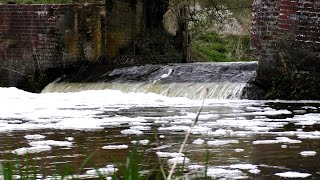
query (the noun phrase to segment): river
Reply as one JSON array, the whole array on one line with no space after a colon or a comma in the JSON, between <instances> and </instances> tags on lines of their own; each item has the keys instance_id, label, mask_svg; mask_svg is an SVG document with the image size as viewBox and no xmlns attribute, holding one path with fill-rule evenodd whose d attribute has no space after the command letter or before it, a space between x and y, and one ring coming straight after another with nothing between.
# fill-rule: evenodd
<instances>
[{"instance_id":1,"label":"river","mask_svg":"<svg viewBox=\"0 0 320 180\"><path fill-rule=\"evenodd\" d=\"M78 92L49 92L37 94L27 92L14 88L0 88L1 109L0 118L0 163L19 161L26 167L25 160L29 159L36 171L38 177L42 179L49 179L56 174L62 174L68 166L73 169L83 178L88 178L94 175L95 169L99 169L104 173L108 174L117 167L117 162L124 162L137 142L139 150L146 149L141 166L142 170L148 170L161 165L168 171L170 164L175 160L183 158L185 162L185 178L193 179L202 177L205 168L210 179L279 179L283 177L290 177L310 179L320 179L319 163L320 137L320 101L286 101L280 100L268 101L243 99L238 86L228 91L229 95L222 95L196 97L188 92L178 96L151 92L107 89L104 81L104 89L92 90L84 89ZM192 131L182 156L177 154L186 132L196 117L200 106L203 106L198 121ZM172 72L165 70L160 77L164 80L177 70L173 68ZM217 88L206 84L203 89L211 88L207 94L217 92ZM77 171L85 161L82 171ZM155 83L153 78L150 82Z\"/></svg>"}]
</instances>

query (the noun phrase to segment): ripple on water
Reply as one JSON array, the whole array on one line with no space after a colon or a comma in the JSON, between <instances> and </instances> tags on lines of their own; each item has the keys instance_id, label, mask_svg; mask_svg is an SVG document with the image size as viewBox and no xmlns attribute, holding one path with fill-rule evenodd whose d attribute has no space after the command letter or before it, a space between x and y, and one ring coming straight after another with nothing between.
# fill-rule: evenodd
<instances>
[{"instance_id":1,"label":"ripple on water","mask_svg":"<svg viewBox=\"0 0 320 180\"><path fill-rule=\"evenodd\" d=\"M317 112L320 102L293 102L257 101L241 100L237 101L215 100L206 100L201 114L188 142L184 154L177 154L186 131L190 130L190 125L196 116L201 101L179 98L170 98L152 94L130 94L112 91L95 91L65 94L31 94L19 91L9 97L0 93L2 100L9 103L7 105L1 104L2 111L0 115L0 130L1 134L0 143L0 152L8 154L8 161L14 153L22 155L29 153L37 161L49 164L52 172L60 168L69 163L76 167L95 149L100 158L95 158L96 162L87 166L88 174L94 174L92 167L96 167L103 172L108 172L104 163L113 163L109 156L123 158L119 161L125 161L128 153L134 145L131 143L139 143L148 149L146 157L151 159L151 163L158 163L158 157L170 164L175 161L189 160L189 170L196 169L202 173L207 151L210 156L208 168L208 175L214 179L239 179L257 177L275 178L273 176L302 178L311 176L316 179L320 177L317 173L310 174L291 171L297 169L303 169L307 172L316 172L318 167L312 164L318 164L317 158L308 158L308 156L316 156L320 147L318 142L320 135L318 124L320 124L320 116ZM154 137L160 137L154 141L150 140ZM262 163L267 165L253 165ZM153 131L158 132L156 136ZM284 171L288 172L278 173Z\"/></svg>"}]
</instances>

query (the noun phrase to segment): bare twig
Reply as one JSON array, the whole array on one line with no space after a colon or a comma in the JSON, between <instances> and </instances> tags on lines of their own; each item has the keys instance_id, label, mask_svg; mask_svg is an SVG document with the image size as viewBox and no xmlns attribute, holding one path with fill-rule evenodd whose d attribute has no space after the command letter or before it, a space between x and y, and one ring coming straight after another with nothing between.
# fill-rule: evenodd
<instances>
[{"instance_id":1,"label":"bare twig","mask_svg":"<svg viewBox=\"0 0 320 180\"><path fill-rule=\"evenodd\" d=\"M204 98L200 107L194 120L192 124L188 130L186 134L183 142L180 147L180 149L178 153L178 154L182 154L183 150L185 149L186 143L191 133L192 128L195 126L198 121L200 114L204 105L204 102L208 94L208 89L206 89L206 92ZM172 166L168 176L166 180L171 180L171 178L175 169L175 168L177 165L177 161L174 161L174 164Z\"/></svg>"},{"instance_id":2,"label":"bare twig","mask_svg":"<svg viewBox=\"0 0 320 180\"><path fill-rule=\"evenodd\" d=\"M3 66L1 67L0 68L4 69L17 73L18 74L25 75L27 75L23 73L15 70L13 69L11 69Z\"/></svg>"}]
</instances>

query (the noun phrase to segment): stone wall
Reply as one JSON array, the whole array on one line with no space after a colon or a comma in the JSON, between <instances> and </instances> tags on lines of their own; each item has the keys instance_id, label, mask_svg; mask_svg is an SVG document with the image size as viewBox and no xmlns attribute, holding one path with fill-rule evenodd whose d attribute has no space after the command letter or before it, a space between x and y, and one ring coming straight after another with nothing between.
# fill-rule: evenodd
<instances>
[{"instance_id":1,"label":"stone wall","mask_svg":"<svg viewBox=\"0 0 320 180\"><path fill-rule=\"evenodd\" d=\"M100 46L101 42L100 13L100 7L96 5L89 5L85 6L81 5L0 5L0 71L0 79L2 85L13 86L18 86L27 76L32 76L33 72L45 71L50 68L65 67L79 60L89 60L94 61L99 57L102 51Z\"/></svg>"},{"instance_id":2,"label":"stone wall","mask_svg":"<svg viewBox=\"0 0 320 180\"><path fill-rule=\"evenodd\" d=\"M114 58L120 54L121 50L125 48L134 41L136 37L144 28L144 16L143 4L142 0L109 0L105 1L92 1L88 3L57 5L22 5L8 4L0 5L0 86L15 86L23 88L26 81L36 73L43 72L49 69L56 68L61 71L66 67L75 63L88 61L95 62L102 60L109 60Z\"/></svg>"},{"instance_id":3,"label":"stone wall","mask_svg":"<svg viewBox=\"0 0 320 180\"><path fill-rule=\"evenodd\" d=\"M273 45L278 43L288 41L287 48L293 43L310 50L312 49L319 50L320 44L320 1L310 0L255 0L253 4L252 36L252 47L254 48L254 52L257 56L259 60L258 78L266 81L270 80L270 76L274 73L278 63L274 53L279 52L280 48ZM320 61L318 52L314 52L314 57ZM292 42L286 40L292 40Z\"/></svg>"},{"instance_id":4,"label":"stone wall","mask_svg":"<svg viewBox=\"0 0 320 180\"><path fill-rule=\"evenodd\" d=\"M106 35L106 43L107 45L106 52L109 58L113 58L119 55L121 50L127 47L130 43L134 41L136 37L144 28L144 8L142 0L134 1L129 0L125 1L106 1L106 28L107 26Z\"/></svg>"}]
</instances>

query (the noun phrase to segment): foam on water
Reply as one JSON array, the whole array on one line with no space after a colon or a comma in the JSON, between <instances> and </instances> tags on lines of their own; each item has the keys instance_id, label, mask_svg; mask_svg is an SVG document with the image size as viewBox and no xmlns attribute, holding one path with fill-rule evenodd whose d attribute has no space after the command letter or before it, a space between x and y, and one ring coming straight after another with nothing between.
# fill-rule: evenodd
<instances>
[{"instance_id":1,"label":"foam on water","mask_svg":"<svg viewBox=\"0 0 320 180\"><path fill-rule=\"evenodd\" d=\"M87 169L86 174L95 176L102 175L111 175L118 171L118 167L117 169L114 165L107 165L106 167L97 169L88 170Z\"/></svg>"},{"instance_id":2,"label":"foam on water","mask_svg":"<svg viewBox=\"0 0 320 180\"><path fill-rule=\"evenodd\" d=\"M44 140L40 141L34 141L29 143L30 146L35 146L33 147L42 146L63 146L68 147L72 146L73 143L68 141L63 141L47 140Z\"/></svg>"},{"instance_id":3,"label":"foam on water","mask_svg":"<svg viewBox=\"0 0 320 180\"><path fill-rule=\"evenodd\" d=\"M43 135L38 134L34 134L32 135L28 135L24 136L26 139L31 140L40 140L45 138L45 136Z\"/></svg>"},{"instance_id":4,"label":"foam on water","mask_svg":"<svg viewBox=\"0 0 320 180\"><path fill-rule=\"evenodd\" d=\"M229 166L231 167L229 168L234 169L239 169L248 170L257 169L257 166L256 165L248 164L234 164Z\"/></svg>"},{"instance_id":5,"label":"foam on water","mask_svg":"<svg viewBox=\"0 0 320 180\"><path fill-rule=\"evenodd\" d=\"M204 143L205 141L203 139L199 138L195 140L194 139L193 144L197 144L200 145Z\"/></svg>"},{"instance_id":6,"label":"foam on water","mask_svg":"<svg viewBox=\"0 0 320 180\"><path fill-rule=\"evenodd\" d=\"M185 153L188 157L182 154L174 153L180 145L181 139L172 139L182 135L189 130L202 101L178 97L168 97L150 93L146 94L140 93L125 93L113 90L95 91L86 91L74 93L56 93L34 94L22 91L15 88L0 88L0 97L5 103L0 104L1 111L0 118L0 133L14 133L22 131L40 130L51 131L94 131L115 133L122 138L126 139L114 145L105 146L109 141L96 149L109 149L109 152L132 147L132 143L149 144L149 135L156 131L159 137L150 150L171 164L175 161L181 162L185 161L194 163L194 154L207 148L214 149L217 157L221 154L228 155L229 159L224 157L231 165L223 167L213 167L208 169L208 175L213 178L240 179L253 174L259 174L261 165L251 165L249 161L238 161L238 156L250 157L253 151L266 147L259 144L274 144L285 152L297 147L301 148L295 154L304 160L309 159L300 157L316 155L315 149L304 146L305 142L320 140L320 132L313 129L312 125L320 123L320 115L313 106L306 106L307 111L303 114L299 111L271 106L278 101L223 100L211 99L205 100L202 112L195 127L191 129L191 134ZM66 134L58 140L47 140L53 135L40 132L22 134L22 141L29 143L31 147L13 148L9 152L21 155L28 153L39 153L56 149L71 148L78 145L79 141L74 134ZM282 101L285 103L297 104L310 103L309 101L291 102ZM278 164L271 164L277 169L282 169ZM290 125L288 130L283 130L286 125ZM312 103L320 103L313 100ZM197 168L201 169L200 164Z\"/></svg>"},{"instance_id":7,"label":"foam on water","mask_svg":"<svg viewBox=\"0 0 320 180\"><path fill-rule=\"evenodd\" d=\"M215 140L213 141L208 141L207 143L208 145L217 146L225 145L230 144L236 144L240 142L237 140Z\"/></svg>"},{"instance_id":8,"label":"foam on water","mask_svg":"<svg viewBox=\"0 0 320 180\"><path fill-rule=\"evenodd\" d=\"M52 148L51 146L45 145L40 145L36 146L30 147L25 147L13 150L12 153L19 155L23 155L28 154L38 153L46 151L50 151Z\"/></svg>"},{"instance_id":9,"label":"foam on water","mask_svg":"<svg viewBox=\"0 0 320 180\"><path fill-rule=\"evenodd\" d=\"M140 140L138 141L131 141L132 144L147 145L151 142L148 140Z\"/></svg>"},{"instance_id":10,"label":"foam on water","mask_svg":"<svg viewBox=\"0 0 320 180\"><path fill-rule=\"evenodd\" d=\"M176 157L172 158L168 160L168 164L172 164L171 165L175 163L180 164L188 164L190 161L190 159L186 157Z\"/></svg>"},{"instance_id":11,"label":"foam on water","mask_svg":"<svg viewBox=\"0 0 320 180\"><path fill-rule=\"evenodd\" d=\"M277 137L276 140L260 140L254 141L251 143L256 144L274 144L281 143L296 144L300 143L303 141L297 140L293 140L286 137Z\"/></svg>"},{"instance_id":12,"label":"foam on water","mask_svg":"<svg viewBox=\"0 0 320 180\"><path fill-rule=\"evenodd\" d=\"M182 153L178 153L164 152L157 152L155 153L159 156L157 157L163 157L161 158L168 157L174 157L172 158L177 157L182 157L185 155Z\"/></svg>"},{"instance_id":13,"label":"foam on water","mask_svg":"<svg viewBox=\"0 0 320 180\"><path fill-rule=\"evenodd\" d=\"M314 156L318 153L315 151L304 151L300 152L301 156L305 157L310 156Z\"/></svg>"},{"instance_id":14,"label":"foam on water","mask_svg":"<svg viewBox=\"0 0 320 180\"><path fill-rule=\"evenodd\" d=\"M297 172L290 171L282 173L277 173L274 175L286 178L305 178L311 176L311 174L307 173L303 173Z\"/></svg>"},{"instance_id":15,"label":"foam on water","mask_svg":"<svg viewBox=\"0 0 320 180\"><path fill-rule=\"evenodd\" d=\"M219 179L223 178L228 179L236 179L237 177L241 177L245 174L243 172L237 169L232 170L220 168L208 168L207 171L207 175L212 178Z\"/></svg>"},{"instance_id":16,"label":"foam on water","mask_svg":"<svg viewBox=\"0 0 320 180\"><path fill-rule=\"evenodd\" d=\"M103 146L102 149L110 149L108 150L113 149L127 149L128 147L128 145L106 145L108 146Z\"/></svg>"}]
</instances>

